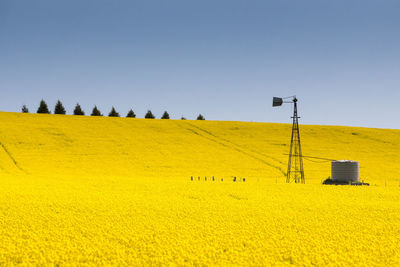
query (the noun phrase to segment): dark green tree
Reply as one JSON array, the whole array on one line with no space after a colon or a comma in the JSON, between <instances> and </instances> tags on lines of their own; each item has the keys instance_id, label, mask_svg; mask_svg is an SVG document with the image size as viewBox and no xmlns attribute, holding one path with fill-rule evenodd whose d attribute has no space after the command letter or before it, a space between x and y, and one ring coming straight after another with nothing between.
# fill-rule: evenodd
<instances>
[{"instance_id":1,"label":"dark green tree","mask_svg":"<svg viewBox=\"0 0 400 267\"><path fill-rule=\"evenodd\" d=\"M146 119L155 119L155 117L151 111L149 110L148 110L145 116Z\"/></svg>"},{"instance_id":2,"label":"dark green tree","mask_svg":"<svg viewBox=\"0 0 400 267\"><path fill-rule=\"evenodd\" d=\"M54 114L58 114L65 115L66 113L66 111L60 100L58 100L55 107Z\"/></svg>"},{"instance_id":3,"label":"dark green tree","mask_svg":"<svg viewBox=\"0 0 400 267\"><path fill-rule=\"evenodd\" d=\"M129 112L128 112L126 117L129 118L136 118L136 115L132 109L130 109Z\"/></svg>"},{"instance_id":4,"label":"dark green tree","mask_svg":"<svg viewBox=\"0 0 400 267\"><path fill-rule=\"evenodd\" d=\"M25 106L27 105L23 105L22 108L22 113L29 113L29 111L27 107Z\"/></svg>"},{"instance_id":5,"label":"dark green tree","mask_svg":"<svg viewBox=\"0 0 400 267\"><path fill-rule=\"evenodd\" d=\"M162 116L161 119L170 119L170 117L167 111L165 111Z\"/></svg>"},{"instance_id":6,"label":"dark green tree","mask_svg":"<svg viewBox=\"0 0 400 267\"><path fill-rule=\"evenodd\" d=\"M85 115L85 112L84 112L79 104L80 103L77 103L73 112L74 115L83 115L81 116Z\"/></svg>"},{"instance_id":7,"label":"dark green tree","mask_svg":"<svg viewBox=\"0 0 400 267\"><path fill-rule=\"evenodd\" d=\"M42 99L40 103L39 107L37 111L37 113L46 114L50 114L50 112L48 108L47 103Z\"/></svg>"},{"instance_id":8,"label":"dark green tree","mask_svg":"<svg viewBox=\"0 0 400 267\"><path fill-rule=\"evenodd\" d=\"M97 107L98 106L95 106L92 111L91 116L103 116L100 111Z\"/></svg>"},{"instance_id":9,"label":"dark green tree","mask_svg":"<svg viewBox=\"0 0 400 267\"><path fill-rule=\"evenodd\" d=\"M197 118L197 120L205 120L204 116L200 114L199 114Z\"/></svg>"},{"instance_id":10,"label":"dark green tree","mask_svg":"<svg viewBox=\"0 0 400 267\"><path fill-rule=\"evenodd\" d=\"M116 111L114 107L112 107L112 109L108 115L110 117L120 117L120 114Z\"/></svg>"},{"instance_id":11,"label":"dark green tree","mask_svg":"<svg viewBox=\"0 0 400 267\"><path fill-rule=\"evenodd\" d=\"M186 118L182 116L181 119L182 120L186 120Z\"/></svg>"}]
</instances>

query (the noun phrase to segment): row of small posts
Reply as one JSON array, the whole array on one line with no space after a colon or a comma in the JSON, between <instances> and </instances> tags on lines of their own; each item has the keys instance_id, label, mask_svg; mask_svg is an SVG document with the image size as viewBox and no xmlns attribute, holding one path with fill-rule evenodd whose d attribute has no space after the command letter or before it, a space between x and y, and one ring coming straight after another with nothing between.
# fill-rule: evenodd
<instances>
[{"instance_id":1,"label":"row of small posts","mask_svg":"<svg viewBox=\"0 0 400 267\"><path fill-rule=\"evenodd\" d=\"M212 177L208 179L206 175L204 178L203 180L199 175L197 179L192 176L191 177L191 181L218 181L218 179L213 176ZM245 182L246 180L246 178L241 178L233 177L233 182ZM219 180L222 182L225 180L222 178Z\"/></svg>"}]
</instances>

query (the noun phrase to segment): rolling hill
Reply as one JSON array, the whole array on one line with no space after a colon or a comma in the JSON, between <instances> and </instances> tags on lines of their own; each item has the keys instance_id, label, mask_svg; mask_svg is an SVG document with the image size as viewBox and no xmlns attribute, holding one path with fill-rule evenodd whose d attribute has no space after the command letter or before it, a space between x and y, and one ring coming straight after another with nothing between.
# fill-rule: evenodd
<instances>
[{"instance_id":1,"label":"rolling hill","mask_svg":"<svg viewBox=\"0 0 400 267\"><path fill-rule=\"evenodd\" d=\"M150 177L186 179L192 176L245 177L251 179L261 179L274 182L284 180L287 164L287 155L289 148L290 124L214 121L158 120L31 114L9 113L1 112L0 117L0 166L2 172L17 174L46 175L55 175L59 174L81 176L89 175ZM304 125L300 127L304 155L333 159L352 159L360 162L360 178L375 184L400 182L400 168L398 168L400 145L400 130L372 129L366 128ZM330 163L317 160L305 160L306 183L319 183L330 175Z\"/></svg>"}]
</instances>

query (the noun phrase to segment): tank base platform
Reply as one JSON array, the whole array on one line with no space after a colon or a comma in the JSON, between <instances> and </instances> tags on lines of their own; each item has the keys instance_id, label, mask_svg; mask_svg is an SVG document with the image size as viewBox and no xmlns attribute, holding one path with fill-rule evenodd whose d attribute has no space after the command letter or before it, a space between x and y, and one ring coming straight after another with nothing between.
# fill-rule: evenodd
<instances>
[{"instance_id":1,"label":"tank base platform","mask_svg":"<svg viewBox=\"0 0 400 267\"><path fill-rule=\"evenodd\" d=\"M328 185L346 185L363 186L368 186L371 184L362 182L356 181L336 181L331 179L327 179L321 184Z\"/></svg>"}]
</instances>

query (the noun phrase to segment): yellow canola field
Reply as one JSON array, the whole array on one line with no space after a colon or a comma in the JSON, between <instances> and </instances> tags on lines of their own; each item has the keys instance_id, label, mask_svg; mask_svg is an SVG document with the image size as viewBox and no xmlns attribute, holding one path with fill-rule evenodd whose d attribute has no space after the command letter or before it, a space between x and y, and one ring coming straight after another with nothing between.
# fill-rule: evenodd
<instances>
[{"instance_id":1,"label":"yellow canola field","mask_svg":"<svg viewBox=\"0 0 400 267\"><path fill-rule=\"evenodd\" d=\"M330 175L330 163L305 161L306 185L284 184L284 173L286 169L290 125L240 122L154 120L118 118L104 118L8 113L0 113L0 265L75 265L79 264L100 265L163 265L167 263L181 265L322 265L392 266L400 264L400 131L349 127L300 126L304 155L336 159L351 159L360 161L362 179L371 183L371 187L321 186L321 181ZM246 178L245 182L232 182L232 176Z\"/></svg>"}]
</instances>

